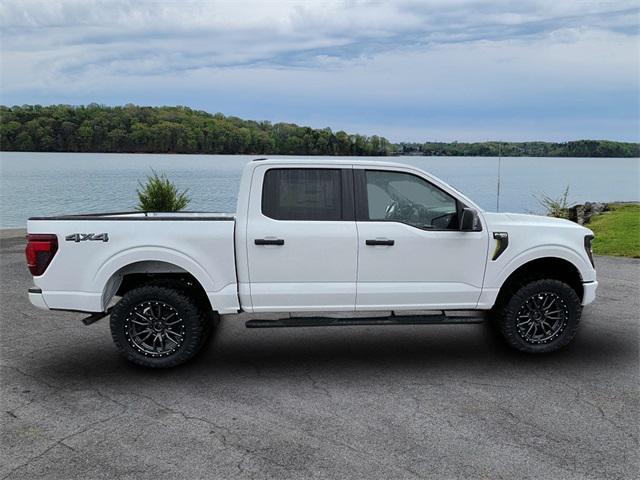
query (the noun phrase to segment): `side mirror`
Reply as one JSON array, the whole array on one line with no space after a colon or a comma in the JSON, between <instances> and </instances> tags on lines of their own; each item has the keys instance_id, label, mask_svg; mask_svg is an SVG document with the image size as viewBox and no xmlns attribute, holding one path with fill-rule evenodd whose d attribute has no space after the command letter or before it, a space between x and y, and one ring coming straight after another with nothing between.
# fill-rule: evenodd
<instances>
[{"instance_id":1,"label":"side mirror","mask_svg":"<svg viewBox=\"0 0 640 480\"><path fill-rule=\"evenodd\" d=\"M482 231L482 227L478 213L475 209L471 208L464 208L462 211L460 226L460 231L474 231L472 232Z\"/></svg>"}]
</instances>

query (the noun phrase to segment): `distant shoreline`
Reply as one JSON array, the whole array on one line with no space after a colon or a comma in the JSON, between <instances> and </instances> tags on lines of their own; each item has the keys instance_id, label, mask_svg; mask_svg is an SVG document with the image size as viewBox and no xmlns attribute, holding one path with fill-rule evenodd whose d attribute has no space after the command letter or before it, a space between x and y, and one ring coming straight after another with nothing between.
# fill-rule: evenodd
<instances>
[{"instance_id":1,"label":"distant shoreline","mask_svg":"<svg viewBox=\"0 0 640 480\"><path fill-rule=\"evenodd\" d=\"M360 157L364 158L371 157L375 158L420 157L429 158L440 157L445 158L449 157L466 158L562 158L570 159L585 158L603 158L619 159L623 158L640 159L640 155L636 156L580 156L550 155L539 155L535 156L529 155L435 155L400 153L376 156L372 155L340 155L318 154L313 155L309 154L280 154L276 153L266 154L236 153L223 153L225 154L197 152L193 153L175 152L117 152L95 151L32 151L0 150L0 154L8 153L43 154L98 154L121 155L160 155L183 156L196 156L200 155L209 156L241 156L259 158L289 157L293 158L300 157Z\"/></svg>"},{"instance_id":2,"label":"distant shoreline","mask_svg":"<svg viewBox=\"0 0 640 480\"><path fill-rule=\"evenodd\" d=\"M153 107L128 104L114 107L96 104L85 105L26 105L9 107L0 105L0 144L5 151L84 153L213 154L219 155L234 154L258 156L280 155L329 156L392 156L403 155L418 156L555 157L640 158L640 143L585 139L562 142L529 141L523 142L488 141L478 142L442 142L426 140L422 142L392 142L382 136L334 131L330 128L313 128L292 123L248 120L219 113L214 114L185 107ZM430 134L425 127L425 137Z\"/></svg>"}]
</instances>

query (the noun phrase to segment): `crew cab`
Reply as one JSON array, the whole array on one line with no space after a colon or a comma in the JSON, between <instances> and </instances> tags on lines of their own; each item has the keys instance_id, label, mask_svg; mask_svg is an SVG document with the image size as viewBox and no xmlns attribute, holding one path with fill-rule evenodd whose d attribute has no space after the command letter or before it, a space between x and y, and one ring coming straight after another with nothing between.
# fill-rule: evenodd
<instances>
[{"instance_id":1,"label":"crew cab","mask_svg":"<svg viewBox=\"0 0 640 480\"><path fill-rule=\"evenodd\" d=\"M140 212L29 218L26 256L35 286L29 289L30 303L44 309L87 312L86 325L110 313L111 332L116 346L130 361L150 367L170 367L187 361L199 351L221 315L247 312L255 314L246 326L255 327L470 323L488 319L496 325L509 345L524 352L537 353L553 351L568 344L575 335L583 307L594 300L597 284L591 249L592 231L567 220L520 214L486 212L448 184L412 166L374 161L335 160L261 159L247 164L241 177L236 214ZM260 314L281 313L281 319L261 320Z\"/></svg>"}]
</instances>

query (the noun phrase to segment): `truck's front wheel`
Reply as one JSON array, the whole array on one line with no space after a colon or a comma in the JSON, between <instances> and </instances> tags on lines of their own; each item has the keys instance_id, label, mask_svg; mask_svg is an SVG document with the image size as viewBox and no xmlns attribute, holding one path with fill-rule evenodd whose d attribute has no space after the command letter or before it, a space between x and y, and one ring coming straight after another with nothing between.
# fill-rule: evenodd
<instances>
[{"instance_id":1,"label":"truck's front wheel","mask_svg":"<svg viewBox=\"0 0 640 480\"><path fill-rule=\"evenodd\" d=\"M189 360L200 350L206 330L205 324L209 317L199 309L196 301L181 291L161 286L148 285L129 291L112 310L110 324L113 340L120 352L131 362L151 368L164 368L176 366Z\"/></svg>"},{"instance_id":2,"label":"truck's front wheel","mask_svg":"<svg viewBox=\"0 0 640 480\"><path fill-rule=\"evenodd\" d=\"M514 291L498 310L498 321L500 330L508 344L518 350L530 353L542 353L554 351L568 344L575 337L581 314L581 302L575 291L568 285L563 282L552 279L541 279L522 285Z\"/></svg>"}]
</instances>

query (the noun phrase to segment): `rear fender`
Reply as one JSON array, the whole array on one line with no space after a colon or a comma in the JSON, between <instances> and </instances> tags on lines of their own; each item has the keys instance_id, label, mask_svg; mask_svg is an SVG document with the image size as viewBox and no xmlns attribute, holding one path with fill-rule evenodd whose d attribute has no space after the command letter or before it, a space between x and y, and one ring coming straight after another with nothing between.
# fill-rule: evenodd
<instances>
[{"instance_id":1,"label":"rear fender","mask_svg":"<svg viewBox=\"0 0 640 480\"><path fill-rule=\"evenodd\" d=\"M140 247L119 252L108 259L101 265L93 279L92 292L103 292L102 305L104 310L120 284L119 272L130 265L142 262L160 262L168 264L167 273L174 271L170 266L173 265L190 274L197 280L210 298L217 292L226 287L215 281L198 262L178 251L160 247Z\"/></svg>"}]
</instances>

